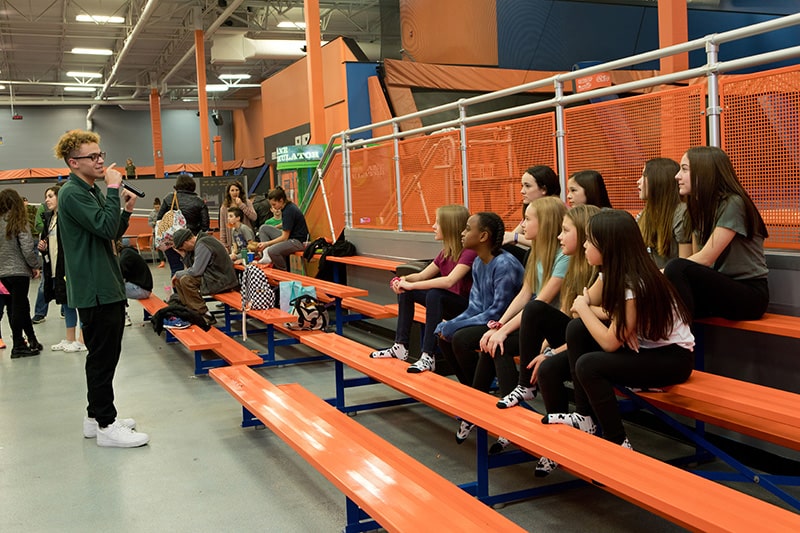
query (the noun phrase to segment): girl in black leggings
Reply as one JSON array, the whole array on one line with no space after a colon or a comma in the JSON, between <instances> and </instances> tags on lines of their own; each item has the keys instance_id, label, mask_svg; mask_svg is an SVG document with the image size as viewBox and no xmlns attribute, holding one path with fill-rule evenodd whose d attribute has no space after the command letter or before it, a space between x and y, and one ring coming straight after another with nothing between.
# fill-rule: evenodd
<instances>
[{"instance_id":1,"label":"girl in black leggings","mask_svg":"<svg viewBox=\"0 0 800 533\"><path fill-rule=\"evenodd\" d=\"M689 221L693 230L692 255L686 259L674 259L665 266L665 274L676 288L694 318L717 316L733 320L760 319L769 304L768 273L764 251L764 240L768 235L765 224L753 202L738 180L730 160L725 152L715 147L694 147L684 154L676 177L681 195L687 196Z\"/></svg>"},{"instance_id":2,"label":"girl in black leggings","mask_svg":"<svg viewBox=\"0 0 800 533\"><path fill-rule=\"evenodd\" d=\"M694 338L689 327L690 315L674 288L660 272L649 256L637 225L630 214L621 210L604 210L590 219L585 246L587 262L601 269L597 281L573 302L571 312L577 317L568 324L566 332L567 352L575 396L575 413L548 413L541 421L546 424L566 424L595 435L600 425L605 439L631 449L617 404L614 386L619 385L646 388L661 387L683 382L692 373ZM542 457L536 470L545 473L556 467L555 463Z\"/></svg>"}]
</instances>

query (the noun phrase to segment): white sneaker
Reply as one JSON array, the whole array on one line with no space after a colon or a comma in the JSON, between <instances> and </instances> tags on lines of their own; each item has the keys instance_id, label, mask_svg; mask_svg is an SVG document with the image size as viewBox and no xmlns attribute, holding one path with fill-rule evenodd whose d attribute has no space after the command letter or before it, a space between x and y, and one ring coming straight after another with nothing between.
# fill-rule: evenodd
<instances>
[{"instance_id":1,"label":"white sneaker","mask_svg":"<svg viewBox=\"0 0 800 533\"><path fill-rule=\"evenodd\" d=\"M68 352L81 352L88 351L88 348L81 342L76 340L63 348L63 351Z\"/></svg>"},{"instance_id":2,"label":"white sneaker","mask_svg":"<svg viewBox=\"0 0 800 533\"><path fill-rule=\"evenodd\" d=\"M95 418L84 417L83 424L83 434L85 438L95 438L97 435L98 424ZM116 421L122 425L130 429L136 429L136 423L134 419L130 418L117 418Z\"/></svg>"},{"instance_id":3,"label":"white sneaker","mask_svg":"<svg viewBox=\"0 0 800 533\"><path fill-rule=\"evenodd\" d=\"M54 351L66 351L66 348L72 344L71 342L65 339L61 340L58 344L52 345L51 346L51 350Z\"/></svg>"},{"instance_id":4,"label":"white sneaker","mask_svg":"<svg viewBox=\"0 0 800 533\"><path fill-rule=\"evenodd\" d=\"M125 316L125 324L123 324L127 327L132 325L132 322L130 317L128 313L126 313Z\"/></svg>"},{"instance_id":5,"label":"white sneaker","mask_svg":"<svg viewBox=\"0 0 800 533\"><path fill-rule=\"evenodd\" d=\"M140 433L122 424L119 420L115 420L115 422L104 428L98 427L96 432L97 436L96 441L98 446L105 447L113 447L128 448L139 447L145 445L149 442L149 436L145 433Z\"/></svg>"},{"instance_id":6,"label":"white sneaker","mask_svg":"<svg viewBox=\"0 0 800 533\"><path fill-rule=\"evenodd\" d=\"M271 264L272 260L270 256L266 253L264 253L262 257L258 262L260 264L264 265Z\"/></svg>"}]
</instances>

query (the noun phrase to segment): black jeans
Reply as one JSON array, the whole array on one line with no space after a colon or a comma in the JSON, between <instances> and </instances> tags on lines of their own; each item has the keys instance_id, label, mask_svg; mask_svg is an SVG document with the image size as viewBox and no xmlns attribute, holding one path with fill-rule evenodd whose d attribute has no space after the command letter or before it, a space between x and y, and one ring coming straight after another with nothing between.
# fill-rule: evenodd
<instances>
[{"instance_id":1,"label":"black jeans","mask_svg":"<svg viewBox=\"0 0 800 533\"><path fill-rule=\"evenodd\" d=\"M12 330L13 346L18 348L25 346L25 335L31 344L38 343L31 319L30 310L30 304L28 298L28 293L30 285L30 278L27 276L11 276L0 279L10 294L4 297L8 308L9 322Z\"/></svg>"},{"instance_id":2,"label":"black jeans","mask_svg":"<svg viewBox=\"0 0 800 533\"><path fill-rule=\"evenodd\" d=\"M769 292L767 279L735 280L710 268L687 259L677 258L667 263L664 273L675 287L694 318L712 317L720 317L732 320L748 320L759 319L766 311L769 301Z\"/></svg>"},{"instance_id":3,"label":"black jeans","mask_svg":"<svg viewBox=\"0 0 800 533\"><path fill-rule=\"evenodd\" d=\"M681 383L687 380L693 370L693 355L691 351L674 344L652 349L640 349L638 353L624 347L612 353L603 352L580 318L574 319L568 325L566 334L568 349L569 364L573 381L577 413L595 417L595 421L602 427L604 438L615 443L622 443L626 437L614 390L615 385L645 388L655 388Z\"/></svg>"},{"instance_id":4,"label":"black jeans","mask_svg":"<svg viewBox=\"0 0 800 533\"><path fill-rule=\"evenodd\" d=\"M488 354L480 352L479 341L488 328L484 325L466 327L456 331L451 342L439 338L439 346L444 357L454 370L459 382L485 392L488 392L496 375L495 363ZM510 390L501 393L507 394L513 389L516 383L516 367L512 356L503 360L509 364L501 365L502 371L512 372L514 376L504 381L512 383ZM505 348L513 351L515 356L518 340L515 332L506 339Z\"/></svg>"},{"instance_id":5,"label":"black jeans","mask_svg":"<svg viewBox=\"0 0 800 533\"><path fill-rule=\"evenodd\" d=\"M398 317L396 331L395 342L407 345L409 341L410 332L414 316L414 303L420 303L426 307L426 319L422 342L422 351L430 354L434 353L436 346L436 339L434 333L436 326L443 320L451 319L465 310L468 305L468 299L445 289L430 289L405 291L397 296L398 304Z\"/></svg>"},{"instance_id":6,"label":"black jeans","mask_svg":"<svg viewBox=\"0 0 800 533\"><path fill-rule=\"evenodd\" d=\"M85 366L87 384L88 416L96 419L99 426L103 428L115 421L117 413L114 403L113 381L116 368L120 357L125 318L125 300L119 302L78 309L82 326L85 343L88 349Z\"/></svg>"}]
</instances>

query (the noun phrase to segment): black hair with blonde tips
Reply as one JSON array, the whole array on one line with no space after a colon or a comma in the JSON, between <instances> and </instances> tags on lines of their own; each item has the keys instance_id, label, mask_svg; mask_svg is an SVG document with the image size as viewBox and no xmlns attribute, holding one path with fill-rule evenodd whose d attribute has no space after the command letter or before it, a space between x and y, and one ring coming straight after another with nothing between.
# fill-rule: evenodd
<instances>
[{"instance_id":1,"label":"black hair with blonde tips","mask_svg":"<svg viewBox=\"0 0 800 533\"><path fill-rule=\"evenodd\" d=\"M68 160L79 152L81 146L85 144L99 143L100 137L97 133L89 131L79 130L69 130L62 135L54 148L55 157L64 160L68 167L69 165Z\"/></svg>"},{"instance_id":2,"label":"black hair with blonde tips","mask_svg":"<svg viewBox=\"0 0 800 533\"><path fill-rule=\"evenodd\" d=\"M644 167L643 176L646 181L646 193L645 206L640 215L638 223L645 245L656 251L660 256L668 256L673 238L673 223L675 211L681 201L675 177L680 168L679 164L670 158L655 158L648 160Z\"/></svg>"},{"instance_id":3,"label":"black hair with blonde tips","mask_svg":"<svg viewBox=\"0 0 800 533\"><path fill-rule=\"evenodd\" d=\"M626 322L626 288L634 293L637 317L636 332L642 338L656 340L667 338L673 329L677 314L684 322L691 323L691 316L674 287L659 270L648 253L638 226L632 216L625 210L604 209L589 219L588 228L588 239L598 250L602 256L603 290L601 306L616 323L616 337L623 341Z\"/></svg>"},{"instance_id":4,"label":"black hair with blonde tips","mask_svg":"<svg viewBox=\"0 0 800 533\"><path fill-rule=\"evenodd\" d=\"M768 237L768 232L765 224L753 201L738 179L730 159L724 151L716 147L705 146L690 148L686 153L690 166L691 191L687 199L689 218L692 230L698 231L701 243L706 243L714 229L720 203L732 196L739 196L744 204L747 239L757 234L764 238Z\"/></svg>"},{"instance_id":5,"label":"black hair with blonde tips","mask_svg":"<svg viewBox=\"0 0 800 533\"><path fill-rule=\"evenodd\" d=\"M598 172L594 170L583 170L573 174L570 178L575 180L577 184L581 186L584 190L587 204L594 205L601 208L605 207L610 208L612 207L602 175Z\"/></svg>"}]
</instances>

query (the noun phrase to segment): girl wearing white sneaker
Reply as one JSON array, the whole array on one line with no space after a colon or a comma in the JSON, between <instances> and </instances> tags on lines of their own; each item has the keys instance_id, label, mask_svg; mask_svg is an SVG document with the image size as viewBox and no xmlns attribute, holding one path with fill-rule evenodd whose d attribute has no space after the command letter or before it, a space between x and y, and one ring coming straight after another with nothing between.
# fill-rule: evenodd
<instances>
[{"instance_id":1,"label":"girl wearing white sneaker","mask_svg":"<svg viewBox=\"0 0 800 533\"><path fill-rule=\"evenodd\" d=\"M570 425L589 433L595 433L599 424L605 439L630 448L617 404L614 385L623 385L642 388L658 388L684 382L692 372L694 339L689 326L692 317L675 289L658 269L648 253L638 227L632 216L624 210L603 210L589 220L588 237L584 245L588 262L601 270L598 280L574 300L571 311L576 318L569 323L566 334L567 349L575 396L575 413L548 413L541 422Z\"/></svg>"},{"instance_id":2,"label":"girl wearing white sneaker","mask_svg":"<svg viewBox=\"0 0 800 533\"><path fill-rule=\"evenodd\" d=\"M414 316L414 303L426 306L426 318L420 358L413 366L421 371L435 369L436 338L433 331L440 322L454 317L466 309L472 283L471 268L477 254L472 250L464 249L461 240L461 234L469 217L469 211L462 205L445 205L436 210L436 220L433 226L435 240L442 241L442 250L433 261L421 272L393 279L389 286L397 294L398 306L398 317L394 344L388 348L370 353L372 358L388 358L407 359L409 338Z\"/></svg>"},{"instance_id":3,"label":"girl wearing white sneaker","mask_svg":"<svg viewBox=\"0 0 800 533\"><path fill-rule=\"evenodd\" d=\"M561 309L556 308L538 299L528 302L522 312L519 330L525 333L519 337L520 372L516 387L499 401L496 406L502 409L512 407L523 401L532 400L538 391L542 394L547 412L562 412L568 409L567 390L563 382L571 380L565 342L566 328L571 319L570 308L576 296L582 293L584 287L590 286L596 276L596 268L586 262L583 244L586 239L586 227L590 218L601 211L598 207L591 205L582 205L571 208L564 216L558 240L563 254L571 258L560 291ZM504 383L505 375L497 372L501 390L508 390L508 384Z\"/></svg>"},{"instance_id":4,"label":"girl wearing white sneaker","mask_svg":"<svg viewBox=\"0 0 800 533\"><path fill-rule=\"evenodd\" d=\"M47 302L54 300L60 305L65 319L66 329L66 338L51 347L52 351L78 352L87 351L86 346L76 337L77 321L77 311L67 305L65 274L64 267L64 254L57 228L58 227L57 198L61 186L57 185L47 189L45 195L45 203L48 210L43 215L44 226L37 247L41 254L43 262L44 290L44 297Z\"/></svg>"}]
</instances>

